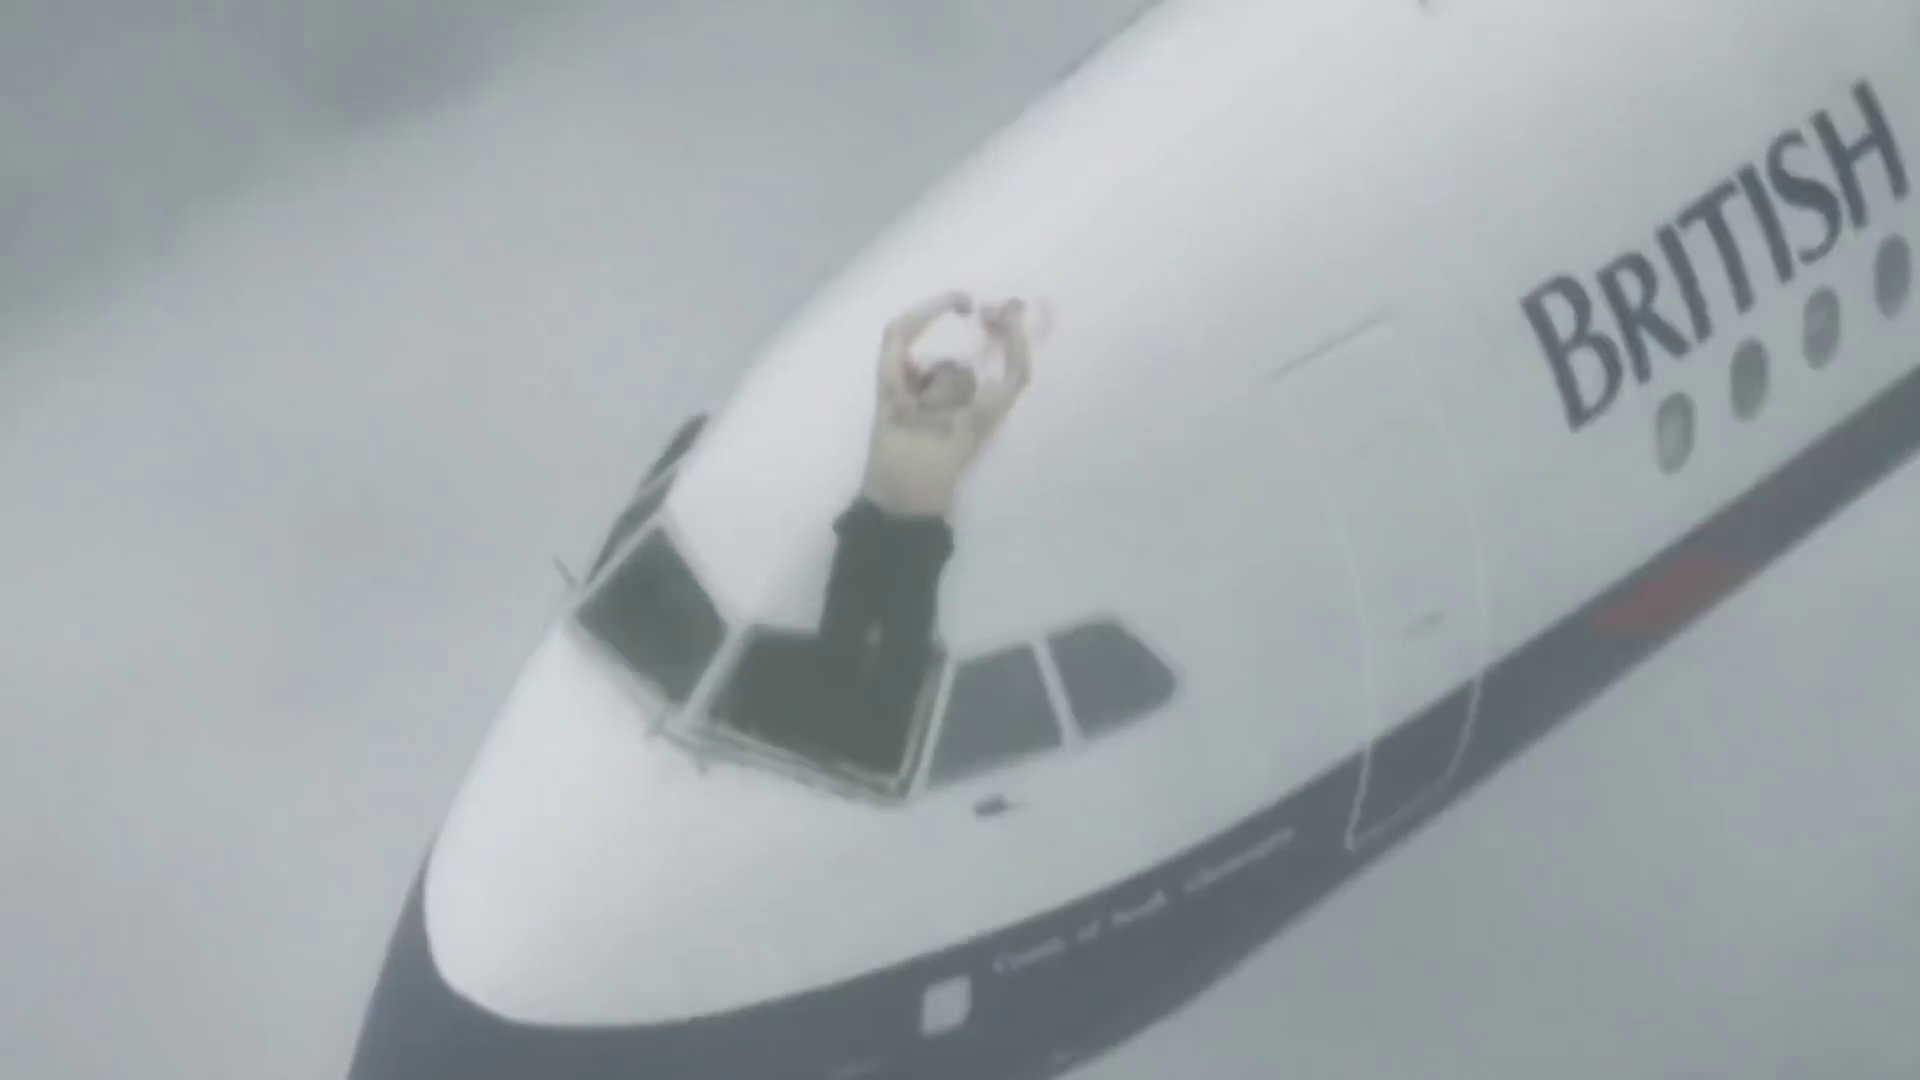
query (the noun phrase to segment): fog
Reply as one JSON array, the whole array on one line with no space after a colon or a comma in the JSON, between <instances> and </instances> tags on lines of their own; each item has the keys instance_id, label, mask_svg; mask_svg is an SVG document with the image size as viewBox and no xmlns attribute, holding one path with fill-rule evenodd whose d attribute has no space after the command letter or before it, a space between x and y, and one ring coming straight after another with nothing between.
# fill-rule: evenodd
<instances>
[{"instance_id":1,"label":"fog","mask_svg":"<svg viewBox=\"0 0 1920 1080\"><path fill-rule=\"evenodd\" d=\"M561 593L552 558L578 565L672 426L725 392L759 342L817 281L1145 0L850 0L548 5L537 19L504 2L70 5L14 0L0 24L0 598L0 928L0 1070L17 1077L339 1080L406 886L501 698ZM1162 1077L1909 1077L1920 1074L1920 905L1920 733L1911 722L1920 608L1905 561L1920 543L1920 476L1908 469L1524 758L1251 960L1213 994L1082 1073L1098 1080Z\"/></svg>"},{"instance_id":2,"label":"fog","mask_svg":"<svg viewBox=\"0 0 1920 1080\"><path fill-rule=\"evenodd\" d=\"M523 41L590 0L537 6L497 0L335 0L254 0L244 3L173 0L11 0L0 12L0 328L16 325L82 285L162 261L174 250L187 223L244 187L299 168L318 152L454 100L482 80Z\"/></svg>"},{"instance_id":3,"label":"fog","mask_svg":"<svg viewBox=\"0 0 1920 1080\"><path fill-rule=\"evenodd\" d=\"M505 689L560 591L550 558L582 559L674 422L723 391L776 321L915 195L1138 6L1137 2L931 4L910 15L870 0L798 7L767 1L594 12L517 37L457 93L397 95L356 132L298 133L266 179L249 182L237 130L266 130L320 105L236 60L222 60L230 118L222 133L195 132L200 112L155 96L155 114L209 145L191 181L121 134L153 127L109 105L67 127L50 101L9 121L14 131L55 136L28 176L53 176L62 157L100 186L33 181L55 228L153 177L145 235L169 234L168 251L73 265L57 301L6 337L0 375L0 597L0 707L9 743L0 763L5 966L0 966L0 1064L19 1077L339 1078L408 879ZM150 59L158 82L191 78L222 34L185 31L177 67ZM78 34L62 16L47 39Z\"/></svg>"}]
</instances>

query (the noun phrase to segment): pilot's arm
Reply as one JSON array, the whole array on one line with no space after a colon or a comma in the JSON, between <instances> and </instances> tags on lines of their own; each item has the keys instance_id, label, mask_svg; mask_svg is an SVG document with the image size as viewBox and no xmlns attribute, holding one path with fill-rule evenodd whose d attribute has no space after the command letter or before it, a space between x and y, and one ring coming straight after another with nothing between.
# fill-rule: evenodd
<instances>
[{"instance_id":1,"label":"pilot's arm","mask_svg":"<svg viewBox=\"0 0 1920 1080\"><path fill-rule=\"evenodd\" d=\"M1005 378L986 390L976 399L975 422L984 436L998 427L1031 380L1031 353L1024 323L1025 309L1022 301L1014 299L983 312L983 321L989 334L1003 346L1006 360Z\"/></svg>"},{"instance_id":2,"label":"pilot's arm","mask_svg":"<svg viewBox=\"0 0 1920 1080\"><path fill-rule=\"evenodd\" d=\"M884 329L879 374L882 391L890 395L911 393L910 376L912 372L911 347L937 317L950 312L963 315L972 311L972 299L964 292L955 290L924 301L894 318Z\"/></svg>"}]
</instances>

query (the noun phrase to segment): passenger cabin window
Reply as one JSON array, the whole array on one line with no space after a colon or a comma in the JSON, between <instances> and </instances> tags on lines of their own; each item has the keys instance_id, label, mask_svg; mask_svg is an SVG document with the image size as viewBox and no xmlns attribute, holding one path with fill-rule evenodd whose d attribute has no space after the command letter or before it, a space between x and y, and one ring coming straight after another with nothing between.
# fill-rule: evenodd
<instances>
[{"instance_id":1,"label":"passenger cabin window","mask_svg":"<svg viewBox=\"0 0 1920 1080\"><path fill-rule=\"evenodd\" d=\"M652 530L580 607L576 617L581 626L605 644L670 703L683 706L724 639L724 623L716 607L663 529Z\"/></svg>"},{"instance_id":2,"label":"passenger cabin window","mask_svg":"<svg viewBox=\"0 0 1920 1080\"><path fill-rule=\"evenodd\" d=\"M834 671L820 652L817 640L812 633L761 626L750 631L741 649L738 662L711 706L712 718L767 745L829 770L854 772L890 782L904 776L924 724L935 680L945 662L938 650L928 664L922 691L913 709L901 715L884 715L874 703L864 682Z\"/></svg>"},{"instance_id":3,"label":"passenger cabin window","mask_svg":"<svg viewBox=\"0 0 1920 1080\"><path fill-rule=\"evenodd\" d=\"M1036 655L1031 647L1022 645L966 661L955 668L928 775L930 784L942 784L969 777L1025 756L1058 747L1063 740Z\"/></svg>"},{"instance_id":4,"label":"passenger cabin window","mask_svg":"<svg viewBox=\"0 0 1920 1080\"><path fill-rule=\"evenodd\" d=\"M1083 624L1050 636L1047 642L1072 715L1080 730L1089 735L1102 734L1144 716L1171 700L1177 683L1174 674L1147 645L1114 620L1101 620Z\"/></svg>"}]
</instances>

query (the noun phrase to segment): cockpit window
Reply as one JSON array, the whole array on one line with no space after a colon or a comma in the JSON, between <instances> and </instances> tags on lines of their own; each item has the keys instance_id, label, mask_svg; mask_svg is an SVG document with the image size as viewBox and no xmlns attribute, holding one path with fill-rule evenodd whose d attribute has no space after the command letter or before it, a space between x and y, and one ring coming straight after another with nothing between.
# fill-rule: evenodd
<instances>
[{"instance_id":1,"label":"cockpit window","mask_svg":"<svg viewBox=\"0 0 1920 1080\"><path fill-rule=\"evenodd\" d=\"M928 775L929 783L942 784L971 776L1024 756L1058 747L1063 740L1033 647L1021 645L962 662L955 668Z\"/></svg>"},{"instance_id":2,"label":"cockpit window","mask_svg":"<svg viewBox=\"0 0 1920 1080\"><path fill-rule=\"evenodd\" d=\"M611 557L635 532L649 521L665 499L672 485L673 477L666 474L675 467L695 443L703 430L707 418L705 413L690 417L675 433L646 472L633 497L614 522L587 575L589 580L598 576Z\"/></svg>"},{"instance_id":3,"label":"cockpit window","mask_svg":"<svg viewBox=\"0 0 1920 1080\"><path fill-rule=\"evenodd\" d=\"M1103 616L1050 634L1042 642L1011 647L951 664L938 652L933 658L919 701L907 715L888 715L877 709L857 677L851 680L828 663L813 632L760 625L747 630L712 701L702 707L723 739L802 768L896 795L904 794L924 759L928 784L938 786L980 775L1017 760L1063 746L1068 719L1093 738L1147 716L1170 701L1178 689L1176 673L1143 640L1117 620ZM943 673L948 674L945 701L936 727L931 716ZM1054 699L1043 664L1042 648L1057 675L1061 697Z\"/></svg>"},{"instance_id":4,"label":"cockpit window","mask_svg":"<svg viewBox=\"0 0 1920 1080\"><path fill-rule=\"evenodd\" d=\"M716 607L663 529L650 531L576 612L579 624L605 644L673 705L683 705L724 640L724 623Z\"/></svg>"},{"instance_id":5,"label":"cockpit window","mask_svg":"<svg viewBox=\"0 0 1920 1080\"><path fill-rule=\"evenodd\" d=\"M694 416L685 421L662 450L643 478L643 483L652 481L662 473L674 467L697 441L705 426L707 415L703 413Z\"/></svg>"},{"instance_id":6,"label":"cockpit window","mask_svg":"<svg viewBox=\"0 0 1920 1080\"><path fill-rule=\"evenodd\" d=\"M1172 698L1176 683L1174 674L1151 649L1115 620L1101 620L1082 624L1050 636L1047 642L1073 718L1081 731L1092 736L1111 730L1148 714Z\"/></svg>"},{"instance_id":7,"label":"cockpit window","mask_svg":"<svg viewBox=\"0 0 1920 1080\"><path fill-rule=\"evenodd\" d=\"M588 574L589 579L597 577L613 555L634 533L651 519L664 500L671 486L671 480L648 481L614 522Z\"/></svg>"},{"instance_id":8,"label":"cockpit window","mask_svg":"<svg viewBox=\"0 0 1920 1080\"><path fill-rule=\"evenodd\" d=\"M851 771L890 784L905 773L923 728L932 684L945 658L936 651L928 667L928 681L914 710L906 715L889 715L876 708L857 681L850 684L828 667L812 634L761 626L749 630L733 672L710 706L713 719L780 751L834 771Z\"/></svg>"}]
</instances>

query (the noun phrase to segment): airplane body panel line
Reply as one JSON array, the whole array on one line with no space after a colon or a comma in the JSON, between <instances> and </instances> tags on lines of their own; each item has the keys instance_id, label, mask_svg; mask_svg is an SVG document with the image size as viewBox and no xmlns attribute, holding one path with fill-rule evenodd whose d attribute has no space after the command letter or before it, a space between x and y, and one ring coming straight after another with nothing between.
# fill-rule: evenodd
<instances>
[{"instance_id":1,"label":"airplane body panel line","mask_svg":"<svg viewBox=\"0 0 1920 1080\"><path fill-rule=\"evenodd\" d=\"M829 987L729 1013L664 1025L581 1027L523 1025L504 1019L461 998L442 978L429 948L418 880L404 910L357 1052L350 1080L398 1080L459 1075L470 1080L521 1080L530 1075L601 1075L610 1061L635 1074L663 1078L723 1075L749 1080L850 1076L926 1080L1046 1077L1124 1040L1209 987L1287 925L1600 694L1920 450L1920 368L1916 368L1646 564L1486 670L1473 736L1446 788L1358 852L1346 844L1350 810L1360 790L1360 752L1218 836L1094 896L967 942ZM1651 629L1620 632L1602 617L1612 605L1697 552L1731 551L1752 571ZM964 985L969 1010L959 1030L930 1037L922 1007L933 987ZM1445 699L1397 727L1389 739L1448 722L1453 705ZM1435 754L1455 752L1451 739L1430 739Z\"/></svg>"}]
</instances>

